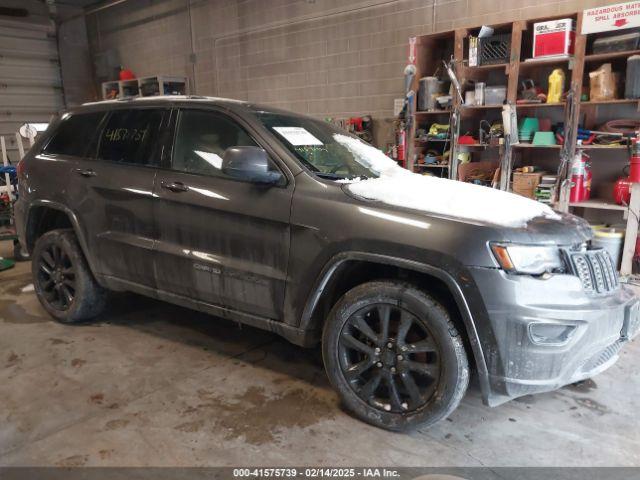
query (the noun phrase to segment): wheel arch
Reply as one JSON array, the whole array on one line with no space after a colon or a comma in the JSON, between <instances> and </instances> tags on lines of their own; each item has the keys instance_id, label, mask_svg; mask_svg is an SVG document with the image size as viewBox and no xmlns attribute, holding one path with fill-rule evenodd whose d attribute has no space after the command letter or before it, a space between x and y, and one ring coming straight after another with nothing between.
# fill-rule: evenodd
<instances>
[{"instance_id":1,"label":"wheel arch","mask_svg":"<svg viewBox=\"0 0 640 480\"><path fill-rule=\"evenodd\" d=\"M410 281L433 294L449 308L458 314L457 323L462 329L476 367L482 392L485 399L489 397L490 393L488 370L481 342L470 306L459 283L449 272L439 267L401 258L364 252L345 252L335 256L324 267L308 297L300 322L299 329L307 331L320 331L329 311L337 299L350 289L367 281L389 278L399 278Z\"/></svg>"},{"instance_id":2,"label":"wheel arch","mask_svg":"<svg viewBox=\"0 0 640 480\"><path fill-rule=\"evenodd\" d=\"M38 238L48 231L61 228L69 228L73 230L80 245L83 254L92 273L95 277L95 272L93 265L92 258L87 254L88 250L84 235L77 217L73 211L66 206L57 202L45 200L38 200L30 204L26 215L25 232L26 247L31 254Z\"/></svg>"}]
</instances>

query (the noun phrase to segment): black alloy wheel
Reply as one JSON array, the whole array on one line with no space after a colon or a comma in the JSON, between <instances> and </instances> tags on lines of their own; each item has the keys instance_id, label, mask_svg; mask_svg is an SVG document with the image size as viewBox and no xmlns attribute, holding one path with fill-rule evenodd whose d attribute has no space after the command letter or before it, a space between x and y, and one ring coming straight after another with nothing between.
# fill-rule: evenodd
<instances>
[{"instance_id":1,"label":"black alloy wheel","mask_svg":"<svg viewBox=\"0 0 640 480\"><path fill-rule=\"evenodd\" d=\"M106 306L108 296L108 292L98 284L91 271L75 235L72 229L55 229L47 232L37 239L32 256L32 270L35 292L40 302L47 312L60 322L67 323L75 323L91 319L103 312Z\"/></svg>"},{"instance_id":2,"label":"black alloy wheel","mask_svg":"<svg viewBox=\"0 0 640 480\"><path fill-rule=\"evenodd\" d=\"M346 407L359 418L378 427L396 431L405 430L419 426L424 427L440 421L456 409L466 391L469 380L469 366L462 336L456 327L452 313L427 292L410 283L397 280L378 280L359 285L346 292L334 305L324 325L322 342L323 360L328 377Z\"/></svg>"},{"instance_id":3,"label":"black alloy wheel","mask_svg":"<svg viewBox=\"0 0 640 480\"><path fill-rule=\"evenodd\" d=\"M38 258L38 274L36 279L45 299L50 305L58 310L64 311L69 309L74 301L76 290L76 272L69 255L64 249L62 245L53 243L48 245L40 254Z\"/></svg>"},{"instance_id":4,"label":"black alloy wheel","mask_svg":"<svg viewBox=\"0 0 640 480\"><path fill-rule=\"evenodd\" d=\"M433 336L423 324L410 312L396 305L380 303L366 306L351 315L343 327L339 341L339 358L342 371L350 386L363 401L375 408L388 412L400 413L414 411L425 405L435 392L440 376L440 355L439 348Z\"/></svg>"}]
</instances>

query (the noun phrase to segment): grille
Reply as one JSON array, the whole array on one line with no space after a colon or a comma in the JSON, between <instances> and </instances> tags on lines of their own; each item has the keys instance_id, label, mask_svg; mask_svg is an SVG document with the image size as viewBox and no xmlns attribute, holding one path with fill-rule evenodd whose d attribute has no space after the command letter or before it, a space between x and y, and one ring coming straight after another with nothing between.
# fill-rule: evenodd
<instances>
[{"instance_id":1,"label":"grille","mask_svg":"<svg viewBox=\"0 0 640 480\"><path fill-rule=\"evenodd\" d=\"M583 365L582 370L584 372L588 372L595 369L599 367L608 361L613 357L618 354L624 343L624 341L620 339L615 342L604 349L600 352L593 356Z\"/></svg>"},{"instance_id":2,"label":"grille","mask_svg":"<svg viewBox=\"0 0 640 480\"><path fill-rule=\"evenodd\" d=\"M592 293L606 293L615 290L619 284L617 273L610 256L606 250L600 249L596 249L578 253L571 253L570 256L575 273L580 279L585 291Z\"/></svg>"}]
</instances>

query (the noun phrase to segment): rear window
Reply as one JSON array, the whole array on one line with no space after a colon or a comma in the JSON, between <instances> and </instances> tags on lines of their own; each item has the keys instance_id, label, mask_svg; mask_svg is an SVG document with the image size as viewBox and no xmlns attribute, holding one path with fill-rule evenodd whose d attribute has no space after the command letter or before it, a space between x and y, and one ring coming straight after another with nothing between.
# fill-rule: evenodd
<instances>
[{"instance_id":1,"label":"rear window","mask_svg":"<svg viewBox=\"0 0 640 480\"><path fill-rule=\"evenodd\" d=\"M74 114L62 120L53 136L46 146L43 151L46 154L76 156L83 156L101 121L104 115L103 111L102 112L82 113Z\"/></svg>"},{"instance_id":2,"label":"rear window","mask_svg":"<svg viewBox=\"0 0 640 480\"><path fill-rule=\"evenodd\" d=\"M98 148L98 158L102 160L139 165L159 165L159 140L164 110L156 109L133 109L129 110L120 110L112 112L101 133Z\"/></svg>"}]
</instances>

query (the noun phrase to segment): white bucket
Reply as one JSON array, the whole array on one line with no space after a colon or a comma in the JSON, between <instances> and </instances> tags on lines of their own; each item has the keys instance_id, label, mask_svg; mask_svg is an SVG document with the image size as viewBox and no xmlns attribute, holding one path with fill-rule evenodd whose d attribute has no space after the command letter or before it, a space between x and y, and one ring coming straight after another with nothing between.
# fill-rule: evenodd
<instances>
[{"instance_id":1,"label":"white bucket","mask_svg":"<svg viewBox=\"0 0 640 480\"><path fill-rule=\"evenodd\" d=\"M613 261L613 262L617 269L620 269L621 256L625 232L621 229L615 228L599 228L594 230L594 237L592 241L592 245L597 248L603 248L607 250Z\"/></svg>"}]
</instances>

